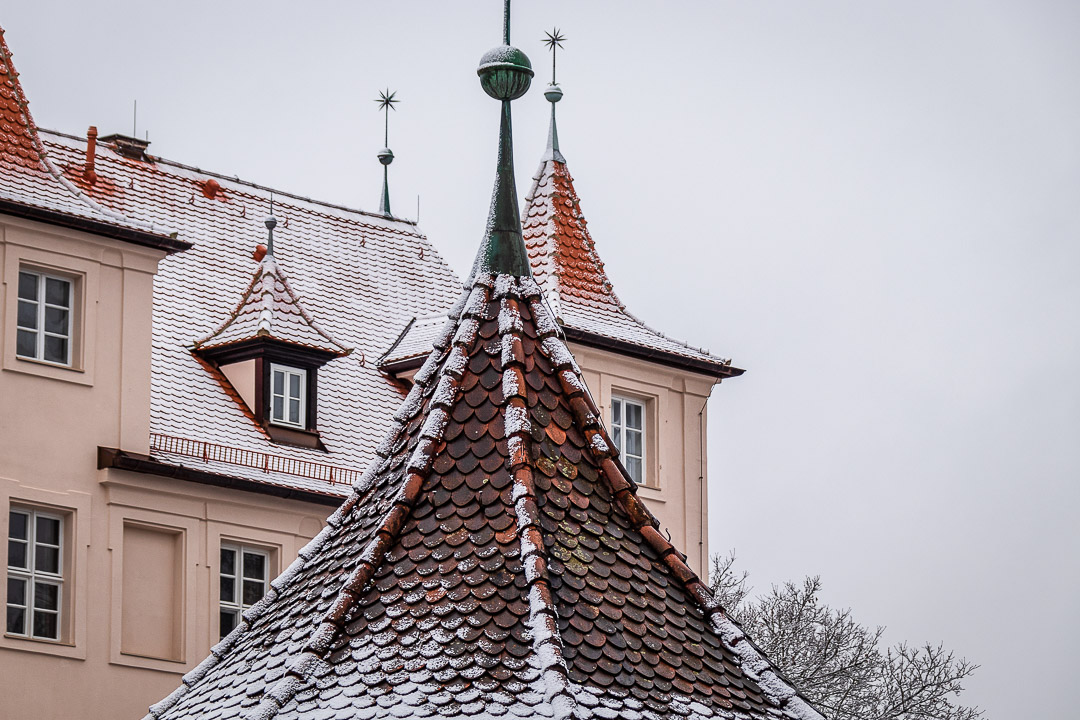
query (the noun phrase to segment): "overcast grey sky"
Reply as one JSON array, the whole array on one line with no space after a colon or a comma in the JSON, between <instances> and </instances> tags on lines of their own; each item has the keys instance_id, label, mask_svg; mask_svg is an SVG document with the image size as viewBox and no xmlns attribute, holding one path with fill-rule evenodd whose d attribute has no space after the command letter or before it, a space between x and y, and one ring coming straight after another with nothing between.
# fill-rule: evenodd
<instances>
[{"instance_id":1,"label":"overcast grey sky","mask_svg":"<svg viewBox=\"0 0 1080 720\"><path fill-rule=\"evenodd\" d=\"M1071 718L1080 595L1080 330L1080 3L1031 1L600 2L517 0L513 40L531 56L540 80L514 110L518 184L524 194L546 142L548 58L539 40L555 24L570 38L560 60L560 136L592 233L620 296L635 313L668 333L733 358L748 374L716 388L710 410L712 549L735 548L758 586L821 573L828 602L852 608L863 623L889 625L889 640L940 641L982 665L965 696L996 718ZM498 111L480 89L474 71L480 54L500 40L500 2L125 2L9 2L0 16L38 124L70 132L130 132L132 99L157 155L324 199L375 210L379 194L381 122L372 99L387 85L403 100L391 124L393 208L411 218L421 195L421 226L460 274L467 270L482 231L493 178Z\"/></svg>"}]
</instances>

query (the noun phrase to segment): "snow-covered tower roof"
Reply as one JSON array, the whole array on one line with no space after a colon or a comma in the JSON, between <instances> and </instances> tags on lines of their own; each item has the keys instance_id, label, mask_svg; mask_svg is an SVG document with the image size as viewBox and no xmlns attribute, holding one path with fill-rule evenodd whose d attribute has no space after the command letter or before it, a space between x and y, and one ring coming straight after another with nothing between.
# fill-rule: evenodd
<instances>
[{"instance_id":1,"label":"snow-covered tower roof","mask_svg":"<svg viewBox=\"0 0 1080 720\"><path fill-rule=\"evenodd\" d=\"M388 718L749 718L820 719L730 621L679 552L661 535L622 467L579 370L527 264L513 193L509 101L527 90L530 74L524 54L510 47L507 29L505 45L486 55L480 70L485 90L503 103L499 168L489 223L468 287L455 306L370 466L341 507L236 629L147 716L156 720Z\"/></svg>"}]
</instances>

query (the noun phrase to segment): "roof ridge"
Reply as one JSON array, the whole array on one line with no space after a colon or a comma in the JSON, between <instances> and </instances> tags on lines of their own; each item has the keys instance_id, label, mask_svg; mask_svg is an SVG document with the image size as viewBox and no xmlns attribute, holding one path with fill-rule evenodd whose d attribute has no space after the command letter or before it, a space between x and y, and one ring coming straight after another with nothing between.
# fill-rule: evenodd
<instances>
[{"instance_id":1,"label":"roof ridge","mask_svg":"<svg viewBox=\"0 0 1080 720\"><path fill-rule=\"evenodd\" d=\"M359 214L381 220L406 224L418 228L418 220L411 220L399 217L388 217L379 213L320 200L288 191L278 189L242 179L237 175L228 175L223 173L202 168L148 153L155 164L161 164L206 175L210 177L226 180L246 186L260 191L273 192L275 198L284 197L317 205ZM85 141L84 137L53 129L41 128L40 131L47 134L79 142Z\"/></svg>"},{"instance_id":2,"label":"roof ridge","mask_svg":"<svg viewBox=\"0 0 1080 720\"><path fill-rule=\"evenodd\" d=\"M540 514L532 465L532 426L526 401L525 354L522 335L523 329L517 300L510 296L510 285L518 285L523 298L530 295L538 301L544 296L532 278L514 279L502 274L498 279L503 287L498 320L500 341L503 347L502 400L505 432L509 456L508 468L513 479L513 500L529 605L529 626L532 632L532 649L539 661L545 701L551 704L556 720L571 716L576 703L569 689L569 681L557 611L548 574L548 553L540 530ZM552 321L547 329L547 335L557 333L557 325ZM537 319L533 309L533 323Z\"/></svg>"}]
</instances>

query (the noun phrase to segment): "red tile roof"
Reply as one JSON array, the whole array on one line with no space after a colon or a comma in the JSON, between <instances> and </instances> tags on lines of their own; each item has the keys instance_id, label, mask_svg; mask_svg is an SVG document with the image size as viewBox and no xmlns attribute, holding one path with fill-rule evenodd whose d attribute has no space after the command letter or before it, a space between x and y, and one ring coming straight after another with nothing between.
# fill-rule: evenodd
<instances>
[{"instance_id":1,"label":"red tile roof","mask_svg":"<svg viewBox=\"0 0 1080 720\"><path fill-rule=\"evenodd\" d=\"M620 464L584 381L533 279L481 273L455 307L370 465L344 504L233 632L146 717L158 720L382 718L643 718L717 718L821 720L723 612L677 550L661 534Z\"/></svg>"},{"instance_id":2,"label":"red tile roof","mask_svg":"<svg viewBox=\"0 0 1080 720\"><path fill-rule=\"evenodd\" d=\"M239 303L222 325L209 335L195 343L196 350L208 350L262 337L323 351L341 357L351 351L336 341L317 325L304 308L273 255L267 252L260 261L253 278Z\"/></svg>"},{"instance_id":3,"label":"red tile roof","mask_svg":"<svg viewBox=\"0 0 1080 720\"><path fill-rule=\"evenodd\" d=\"M2 29L0 27L0 211L49 222L62 224L121 239L170 251L184 250L187 246L166 224L154 224L129 218L96 202L83 192L52 163L43 146L31 114Z\"/></svg>"},{"instance_id":4,"label":"red tile roof","mask_svg":"<svg viewBox=\"0 0 1080 720\"><path fill-rule=\"evenodd\" d=\"M404 395L403 387L378 369L377 361L411 319L449 307L462 288L458 278L413 223L315 201L154 157L144 162L119 155L108 143L97 144L96 183L81 188L105 207L140 220L181 227L195 247L162 260L154 286L151 398L151 431L159 435L217 444L238 452L263 453L304 468L304 463L329 465L359 472L369 463L385 426ZM263 220L273 191L276 218L275 307L281 311L273 324L295 340L353 349L348 356L330 362L319 370L319 433L328 451L272 443L225 381L190 352L192 344L219 329L263 270L252 258L252 251L264 238ZM169 464L309 491L345 495L349 487L321 479L242 465L200 460L155 449L151 455ZM86 140L49 131L41 131L45 146L54 163L78 183L84 161ZM291 311L290 295L297 298L322 332L312 333L307 320ZM281 267L289 268L288 293L278 283ZM252 312L238 326L244 335Z\"/></svg>"},{"instance_id":5,"label":"red tile roof","mask_svg":"<svg viewBox=\"0 0 1080 720\"><path fill-rule=\"evenodd\" d=\"M729 361L665 336L644 323L628 311L616 294L588 229L570 173L561 154L549 150L536 175L523 210L523 229L533 273L570 339L611 345L624 352L722 377L738 376L742 371L731 366Z\"/></svg>"}]
</instances>

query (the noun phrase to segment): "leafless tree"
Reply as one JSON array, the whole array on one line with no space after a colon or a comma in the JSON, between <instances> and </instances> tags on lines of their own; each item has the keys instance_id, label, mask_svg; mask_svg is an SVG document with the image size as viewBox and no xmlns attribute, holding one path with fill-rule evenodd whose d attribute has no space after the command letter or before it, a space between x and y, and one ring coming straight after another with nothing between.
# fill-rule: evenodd
<instances>
[{"instance_id":1,"label":"leafless tree","mask_svg":"<svg viewBox=\"0 0 1080 720\"><path fill-rule=\"evenodd\" d=\"M964 682L978 667L938 645L929 644L914 646L905 643L882 649L881 642L885 627L870 628L856 622L849 611L832 608L820 601L821 579L809 576L800 584L789 582L753 598L747 572L734 569L735 554L712 556L711 588L722 605L790 681L831 720L978 720L985 717L980 709L956 704Z\"/></svg>"}]
</instances>

